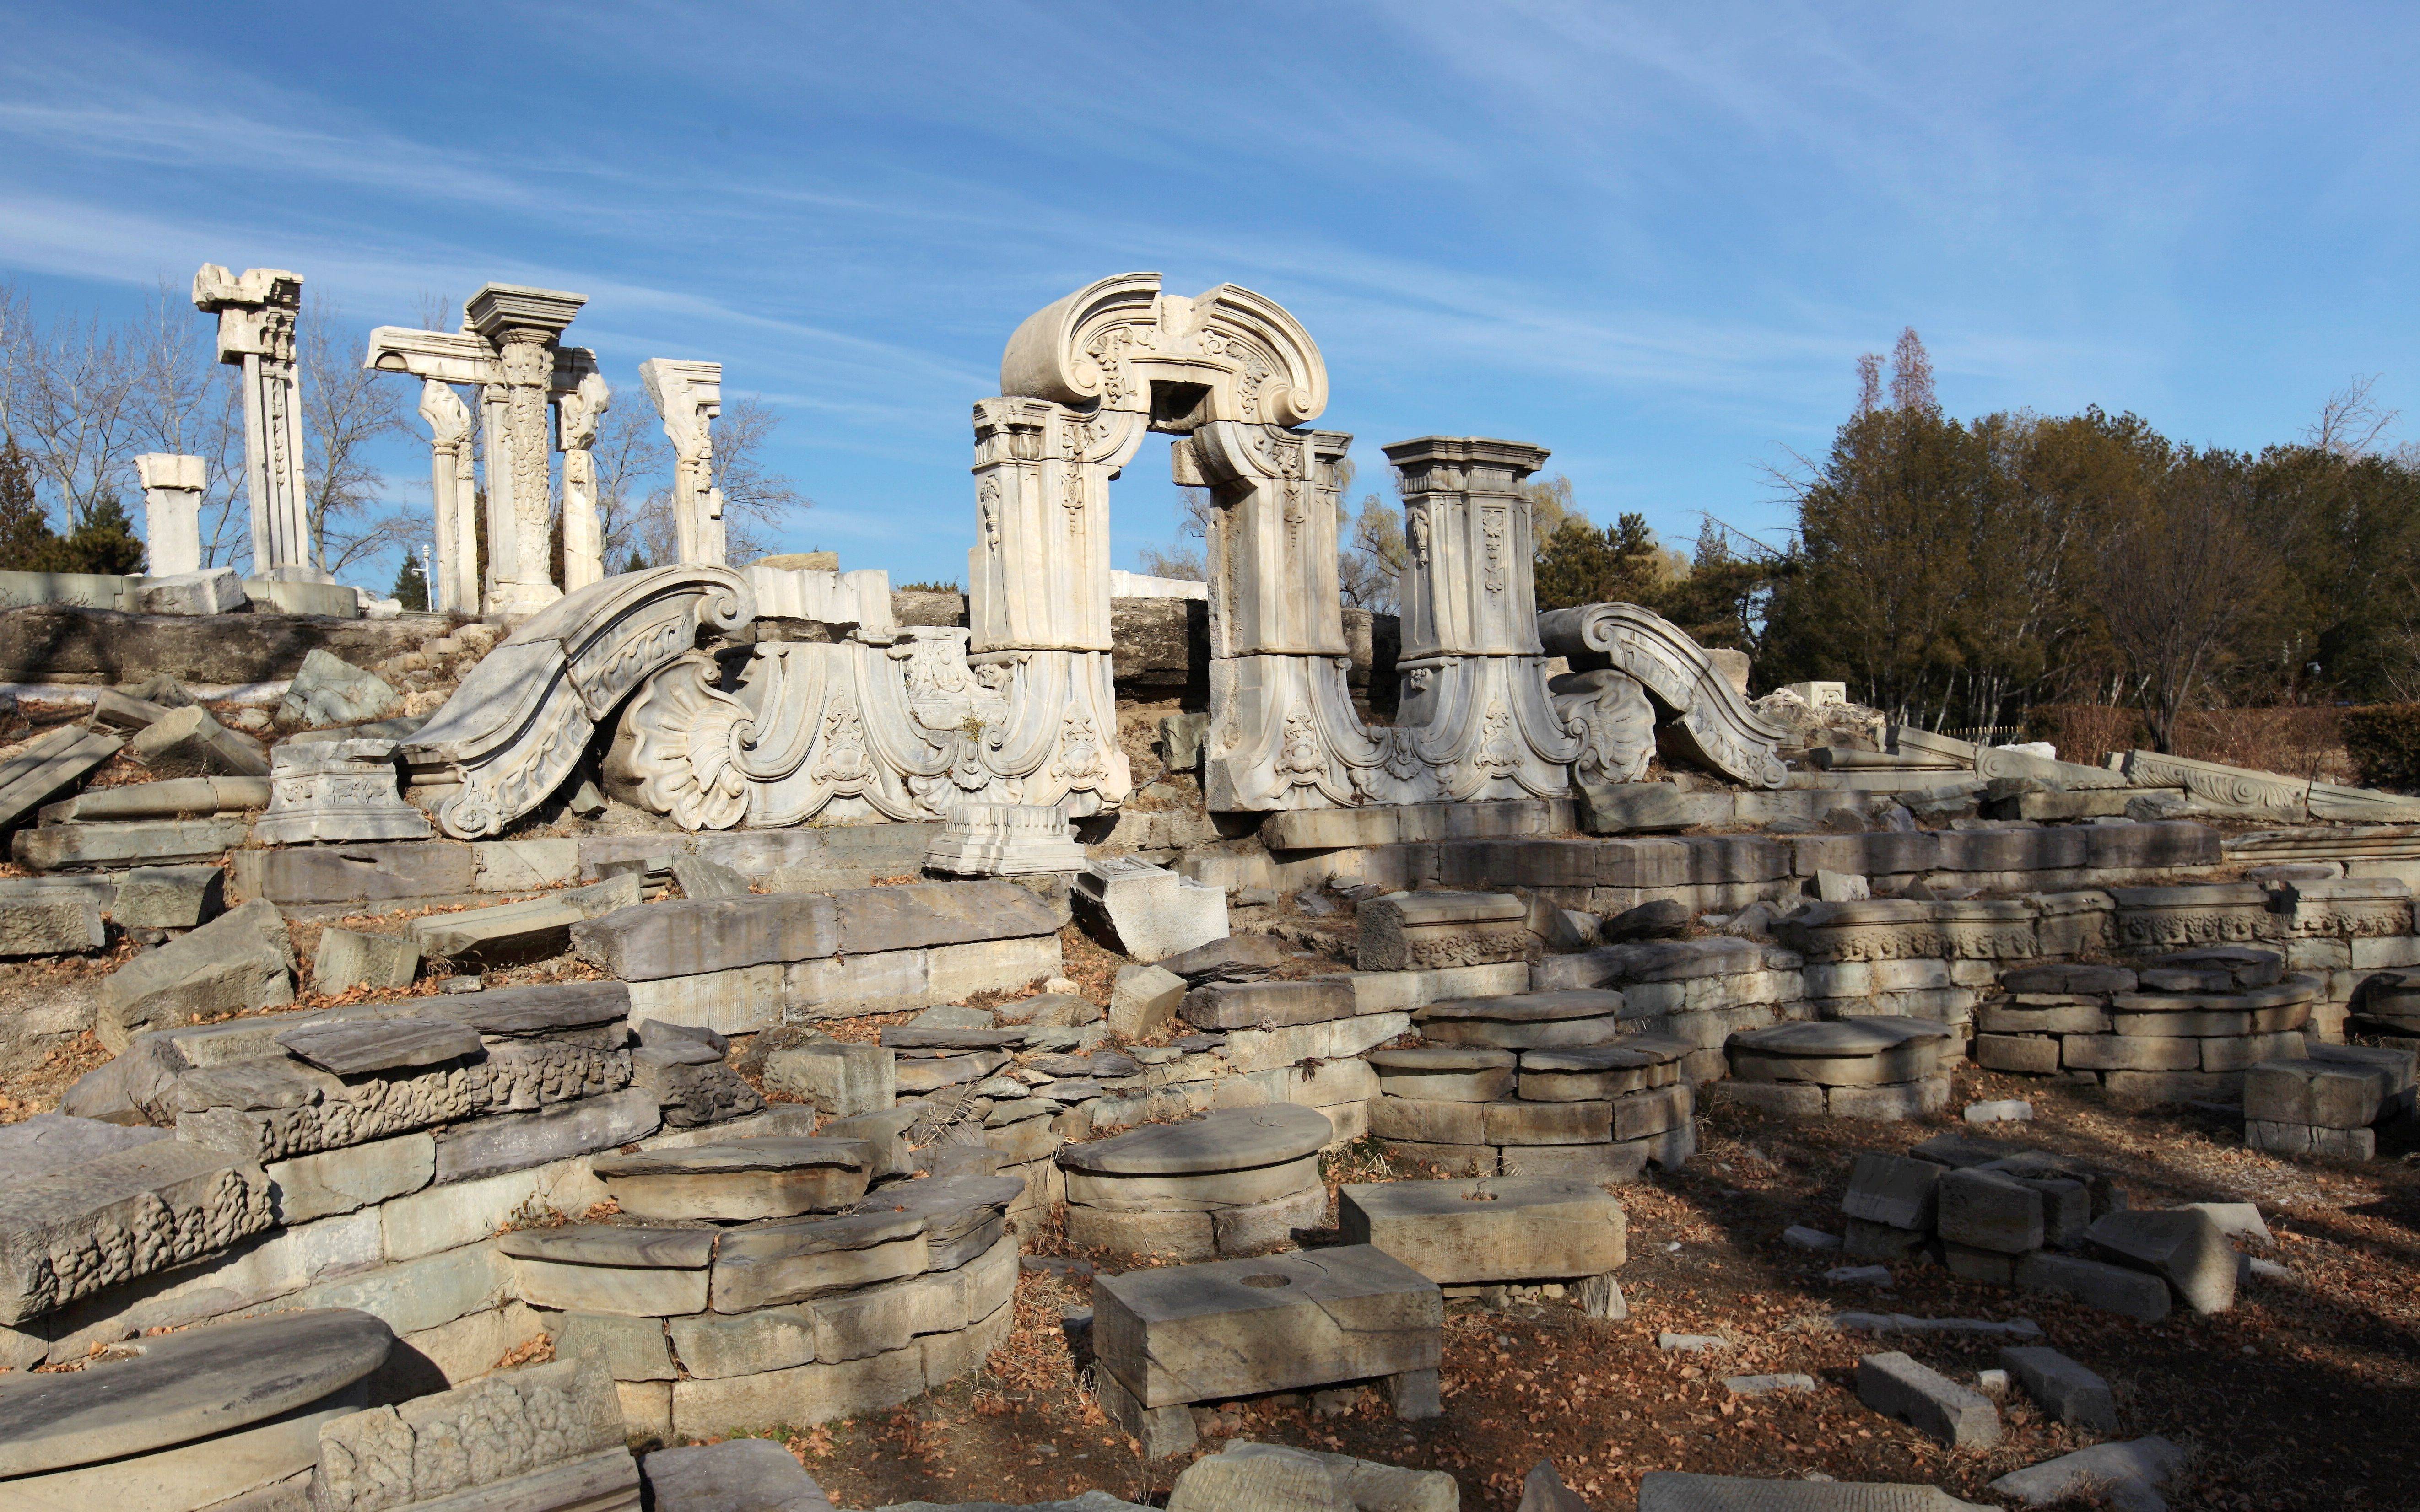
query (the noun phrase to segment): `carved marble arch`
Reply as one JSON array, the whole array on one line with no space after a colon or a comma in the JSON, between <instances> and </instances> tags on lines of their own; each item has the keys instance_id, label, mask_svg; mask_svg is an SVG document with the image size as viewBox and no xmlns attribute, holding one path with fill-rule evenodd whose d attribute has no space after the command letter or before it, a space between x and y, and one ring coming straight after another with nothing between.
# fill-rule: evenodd
<instances>
[{"instance_id":1,"label":"carved marble arch","mask_svg":"<svg viewBox=\"0 0 2420 1512\"><path fill-rule=\"evenodd\" d=\"M1001 394L1051 400L1072 408L1144 414L1153 428L1185 434L1212 420L1293 428L1316 418L1326 409L1329 380L1318 347L1303 326L1278 302L1237 285L1222 285L1191 298L1162 293L1156 272L1134 272L1103 279L1047 306L1023 321L1006 346L1001 363Z\"/></svg>"}]
</instances>

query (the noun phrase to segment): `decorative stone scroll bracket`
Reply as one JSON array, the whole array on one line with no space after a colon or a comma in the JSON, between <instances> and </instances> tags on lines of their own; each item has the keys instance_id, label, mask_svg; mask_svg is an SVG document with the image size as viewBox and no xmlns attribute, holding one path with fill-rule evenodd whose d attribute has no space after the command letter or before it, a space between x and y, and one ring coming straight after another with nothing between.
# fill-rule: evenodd
<instances>
[{"instance_id":1,"label":"decorative stone scroll bracket","mask_svg":"<svg viewBox=\"0 0 2420 1512\"><path fill-rule=\"evenodd\" d=\"M573 593L535 613L478 664L442 710L401 748L410 784L447 835L465 840L493 835L543 801L575 770L596 729L642 684L695 649L702 630L730 634L754 618L752 595L745 577L727 568L690 564L617 576Z\"/></svg>"},{"instance_id":2,"label":"decorative stone scroll bracket","mask_svg":"<svg viewBox=\"0 0 2420 1512\"><path fill-rule=\"evenodd\" d=\"M2214 809L2246 810L2352 823L2396 823L2420 819L2420 798L2373 790L2321 782L2139 749L2123 756L2123 779L2134 787L2180 788Z\"/></svg>"},{"instance_id":3,"label":"decorative stone scroll bracket","mask_svg":"<svg viewBox=\"0 0 2420 1512\"><path fill-rule=\"evenodd\" d=\"M1689 636L1648 609L1615 602L1552 610L1538 616L1538 630L1547 653L1565 656L1575 671L1619 671L1637 682L1665 717L1658 735L1675 742L1683 753L1746 785L1778 789L1787 775L1776 748L1787 733L1758 716ZM1626 748L1590 733L1591 761L1606 763ZM1600 686L1587 691L1597 707L1621 706L1627 696ZM1574 684L1559 688L1559 702L1582 691Z\"/></svg>"}]
</instances>

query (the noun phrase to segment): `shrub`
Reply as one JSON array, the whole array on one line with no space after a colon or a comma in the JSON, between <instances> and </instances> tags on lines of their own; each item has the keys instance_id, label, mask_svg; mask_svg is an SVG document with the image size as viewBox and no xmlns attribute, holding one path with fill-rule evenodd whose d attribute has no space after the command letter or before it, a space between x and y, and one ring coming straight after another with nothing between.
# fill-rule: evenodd
<instances>
[{"instance_id":1,"label":"shrub","mask_svg":"<svg viewBox=\"0 0 2420 1512\"><path fill-rule=\"evenodd\" d=\"M2369 705L2344 711L2342 721L2344 745L2360 782L2365 785L2401 790L2420 789L2420 703Z\"/></svg>"}]
</instances>

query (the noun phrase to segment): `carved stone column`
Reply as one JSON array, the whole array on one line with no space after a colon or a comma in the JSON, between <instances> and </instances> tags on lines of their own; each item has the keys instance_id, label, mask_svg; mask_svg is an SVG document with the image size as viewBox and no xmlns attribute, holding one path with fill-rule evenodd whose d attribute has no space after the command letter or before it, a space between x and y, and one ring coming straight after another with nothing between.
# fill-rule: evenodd
<instances>
[{"instance_id":1,"label":"carved stone column","mask_svg":"<svg viewBox=\"0 0 2420 1512\"><path fill-rule=\"evenodd\" d=\"M563 596L551 577L548 551L552 513L548 411L558 339L584 301L582 295L494 284L483 286L465 306L466 329L489 344L497 358L483 397L484 415L493 427L489 439L489 605L493 611L508 614L531 613Z\"/></svg>"},{"instance_id":2,"label":"carved stone column","mask_svg":"<svg viewBox=\"0 0 2420 1512\"><path fill-rule=\"evenodd\" d=\"M686 360L654 359L639 364L643 384L662 419L663 429L675 453L673 497L678 558L682 563L724 565L726 546L722 494L713 486L711 421L720 415L721 363Z\"/></svg>"},{"instance_id":3,"label":"carved stone column","mask_svg":"<svg viewBox=\"0 0 2420 1512\"><path fill-rule=\"evenodd\" d=\"M149 576L163 577L197 572L202 564L197 516L208 478L204 457L172 454L146 454L135 458L138 476L146 494L146 544Z\"/></svg>"},{"instance_id":4,"label":"carved stone column","mask_svg":"<svg viewBox=\"0 0 2420 1512\"><path fill-rule=\"evenodd\" d=\"M1141 415L1110 410L1089 413L1048 400L993 397L975 406L978 542L968 553L972 652L1056 649L1107 653L1112 646L1110 623L1109 486L1146 434Z\"/></svg>"},{"instance_id":5,"label":"carved stone column","mask_svg":"<svg viewBox=\"0 0 2420 1512\"><path fill-rule=\"evenodd\" d=\"M557 402L557 442L564 455L563 533L564 537L563 588L567 594L600 580L605 575L602 559L603 543L598 513L593 448L599 421L610 405L611 392L601 376L591 368L569 392L561 394Z\"/></svg>"},{"instance_id":6,"label":"carved stone column","mask_svg":"<svg viewBox=\"0 0 2420 1512\"><path fill-rule=\"evenodd\" d=\"M1425 437L1384 448L1401 481L1408 554L1403 579L1402 650L1397 664L1404 690L1397 724L1411 752L1435 774L1440 796L1459 800L1567 793L1569 764L1581 749L1549 699L1534 604L1531 506L1520 485L1550 454L1535 445L1481 438Z\"/></svg>"},{"instance_id":7,"label":"carved stone column","mask_svg":"<svg viewBox=\"0 0 2420 1512\"><path fill-rule=\"evenodd\" d=\"M432 378L425 380L418 410L431 430L431 485L435 554L434 608L441 612L477 613L480 602L475 522L472 515L475 490L473 473L471 410L447 384Z\"/></svg>"},{"instance_id":8,"label":"carved stone column","mask_svg":"<svg viewBox=\"0 0 2420 1512\"><path fill-rule=\"evenodd\" d=\"M218 361L241 367L245 419L246 482L251 521L254 576L283 580L323 582L333 580L315 563L304 480L304 440L295 354L295 333L302 279L282 270L252 269L238 276L218 265L204 265L196 274L192 294L197 309L219 316Z\"/></svg>"},{"instance_id":9,"label":"carved stone column","mask_svg":"<svg viewBox=\"0 0 2420 1512\"><path fill-rule=\"evenodd\" d=\"M1205 799L1212 810L1263 810L1415 801L1424 774L1393 757L1391 741L1362 727L1345 684L1351 651L1344 636L1337 572L1337 483L1349 435L1213 420L1193 431L1189 452L1212 493L1209 561L1212 724L1203 764Z\"/></svg>"}]
</instances>

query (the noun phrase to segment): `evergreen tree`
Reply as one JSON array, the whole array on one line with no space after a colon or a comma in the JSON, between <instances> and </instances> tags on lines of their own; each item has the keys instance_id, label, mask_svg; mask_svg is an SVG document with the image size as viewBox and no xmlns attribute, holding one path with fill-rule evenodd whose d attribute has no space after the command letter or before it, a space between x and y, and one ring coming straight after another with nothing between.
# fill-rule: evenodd
<instances>
[{"instance_id":1,"label":"evergreen tree","mask_svg":"<svg viewBox=\"0 0 2420 1512\"><path fill-rule=\"evenodd\" d=\"M390 595L399 601L406 610L419 612L428 609L428 585L418 560L411 552L406 550Z\"/></svg>"},{"instance_id":2,"label":"evergreen tree","mask_svg":"<svg viewBox=\"0 0 2420 1512\"><path fill-rule=\"evenodd\" d=\"M1537 548L1534 572L1537 608L1542 610L1608 602L1649 603L1665 572L1661 550L1642 514L1623 514L1615 524L1598 531L1582 515L1569 514Z\"/></svg>"},{"instance_id":3,"label":"evergreen tree","mask_svg":"<svg viewBox=\"0 0 2420 1512\"><path fill-rule=\"evenodd\" d=\"M54 532L37 494L28 458L11 439L0 447L0 571L59 571L63 545Z\"/></svg>"},{"instance_id":4,"label":"evergreen tree","mask_svg":"<svg viewBox=\"0 0 2420 1512\"><path fill-rule=\"evenodd\" d=\"M625 569L625 573L636 573L647 570L645 562L640 553L634 548L631 552Z\"/></svg>"},{"instance_id":5,"label":"evergreen tree","mask_svg":"<svg viewBox=\"0 0 2420 1512\"><path fill-rule=\"evenodd\" d=\"M104 490L92 501L81 524L63 542L61 554L66 563L60 570L79 573L130 575L143 572L147 552L115 490Z\"/></svg>"}]
</instances>

